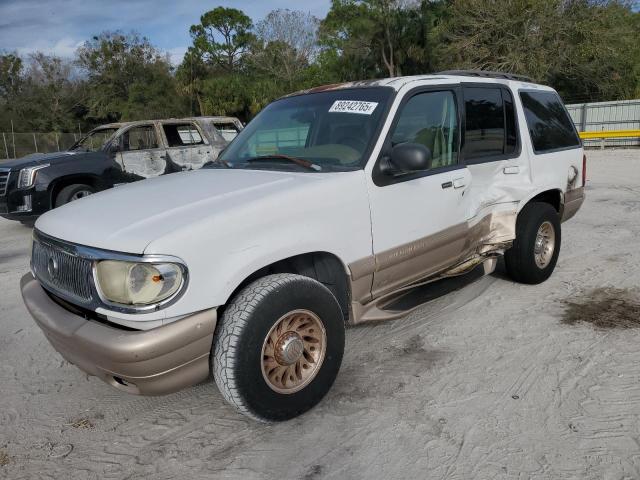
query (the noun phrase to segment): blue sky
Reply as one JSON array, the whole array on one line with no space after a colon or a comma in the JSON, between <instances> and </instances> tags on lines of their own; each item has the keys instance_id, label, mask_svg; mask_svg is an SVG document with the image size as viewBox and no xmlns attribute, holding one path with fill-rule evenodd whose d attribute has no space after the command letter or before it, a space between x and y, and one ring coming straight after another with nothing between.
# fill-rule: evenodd
<instances>
[{"instance_id":1,"label":"blue sky","mask_svg":"<svg viewBox=\"0 0 640 480\"><path fill-rule=\"evenodd\" d=\"M324 17L329 9L331 0L228 0L208 2L190 0L0 0L0 51L17 51L21 54L27 54L36 50L65 57L71 56L78 46L91 36L106 30L136 31L149 38L154 45L169 53L174 63L179 63L191 41L188 31L191 25L198 22L201 14L220 5L241 9L256 22L263 18L269 11L280 8L308 11L319 17Z\"/></svg>"}]
</instances>

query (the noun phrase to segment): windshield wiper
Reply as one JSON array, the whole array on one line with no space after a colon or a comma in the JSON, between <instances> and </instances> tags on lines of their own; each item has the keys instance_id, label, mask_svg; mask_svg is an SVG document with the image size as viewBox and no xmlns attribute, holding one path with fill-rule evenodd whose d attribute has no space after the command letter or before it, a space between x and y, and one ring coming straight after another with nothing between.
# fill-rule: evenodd
<instances>
[{"instance_id":1,"label":"windshield wiper","mask_svg":"<svg viewBox=\"0 0 640 480\"><path fill-rule=\"evenodd\" d=\"M266 155L250 158L246 160L249 163L254 162L265 161L274 160L272 159L281 160L285 160L296 164L310 170L317 171L321 171L322 167L310 161L303 159L286 155L278 154L273 154L269 155Z\"/></svg>"}]
</instances>

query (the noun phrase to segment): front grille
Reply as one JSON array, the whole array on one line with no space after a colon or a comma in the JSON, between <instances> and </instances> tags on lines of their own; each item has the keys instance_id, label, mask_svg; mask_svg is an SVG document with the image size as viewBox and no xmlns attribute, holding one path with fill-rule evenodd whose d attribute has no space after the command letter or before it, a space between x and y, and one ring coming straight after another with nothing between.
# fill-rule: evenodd
<instances>
[{"instance_id":1,"label":"front grille","mask_svg":"<svg viewBox=\"0 0 640 480\"><path fill-rule=\"evenodd\" d=\"M9 170L0 169L0 196L4 196L5 195L7 190L10 172Z\"/></svg>"},{"instance_id":2,"label":"front grille","mask_svg":"<svg viewBox=\"0 0 640 480\"><path fill-rule=\"evenodd\" d=\"M63 297L82 304L90 304L93 298L91 285L92 267L91 260L79 257L56 246L34 239L32 255L32 265L33 273L42 285Z\"/></svg>"}]
</instances>

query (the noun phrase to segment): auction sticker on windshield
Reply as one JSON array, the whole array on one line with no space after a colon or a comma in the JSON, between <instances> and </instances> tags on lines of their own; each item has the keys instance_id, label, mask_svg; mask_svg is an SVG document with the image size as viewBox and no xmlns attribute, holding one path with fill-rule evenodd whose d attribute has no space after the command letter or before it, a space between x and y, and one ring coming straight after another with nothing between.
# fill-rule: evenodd
<instances>
[{"instance_id":1,"label":"auction sticker on windshield","mask_svg":"<svg viewBox=\"0 0 640 480\"><path fill-rule=\"evenodd\" d=\"M355 113L360 114L371 115L379 103L373 102L350 100L336 100L330 108L329 111L331 113Z\"/></svg>"}]
</instances>

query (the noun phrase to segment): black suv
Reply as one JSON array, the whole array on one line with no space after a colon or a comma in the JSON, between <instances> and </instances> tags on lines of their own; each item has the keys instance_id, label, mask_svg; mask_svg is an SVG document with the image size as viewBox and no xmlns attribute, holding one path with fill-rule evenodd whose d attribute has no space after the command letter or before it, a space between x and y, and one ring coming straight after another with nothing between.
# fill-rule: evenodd
<instances>
[{"instance_id":1,"label":"black suv","mask_svg":"<svg viewBox=\"0 0 640 480\"><path fill-rule=\"evenodd\" d=\"M159 120L109 124L96 128L66 151L44 154L34 154L15 160L0 163L0 216L30 225L40 215L51 209L91 194L120 184L180 171L200 168L206 163L215 160L220 152L242 128L241 121L232 117L198 117L196 118Z\"/></svg>"}]
</instances>

